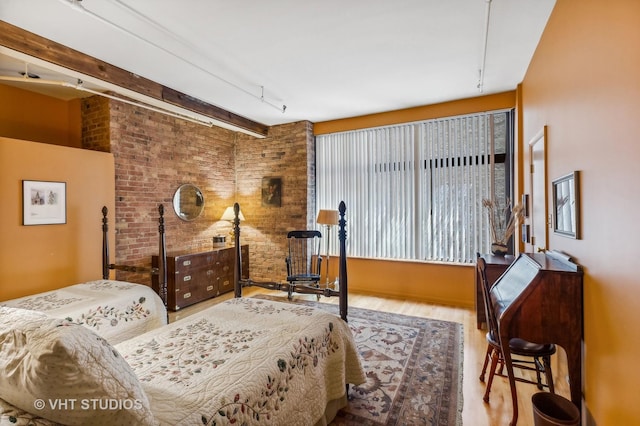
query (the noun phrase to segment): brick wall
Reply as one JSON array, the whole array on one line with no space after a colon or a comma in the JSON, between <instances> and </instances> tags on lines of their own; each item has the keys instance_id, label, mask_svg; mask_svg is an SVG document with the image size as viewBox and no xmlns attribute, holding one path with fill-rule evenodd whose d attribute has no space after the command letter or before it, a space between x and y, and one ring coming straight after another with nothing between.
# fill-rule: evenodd
<instances>
[{"instance_id":1,"label":"brick wall","mask_svg":"<svg viewBox=\"0 0 640 426\"><path fill-rule=\"evenodd\" d=\"M168 252L184 251L195 252L211 249L213 235L229 235L231 224L219 220L225 208L238 201L246 219L242 224L242 243L250 245L251 278L272 280L284 278L286 271L284 264L287 230L312 226L315 209L307 200L314 200L314 142L311 123L301 122L272 127L267 139L258 139L217 127L210 128L116 101L98 97L83 100L83 147L114 153L116 175L116 212L109 215L110 229L116 231L116 247L111 250L112 263L150 267L151 256L157 253L158 239L158 206L161 202L165 208L166 243ZM172 199L176 189L183 183L193 183L201 189L205 198L204 212L198 219L188 222L179 219L172 209ZM282 177L282 207L262 207L261 202L262 177ZM117 279L150 284L149 275L118 272Z\"/></svg>"},{"instance_id":2,"label":"brick wall","mask_svg":"<svg viewBox=\"0 0 640 426\"><path fill-rule=\"evenodd\" d=\"M284 279L286 275L285 259L287 246L286 233L291 230L313 228L315 221L315 194L312 190L315 186L315 144L311 122L304 121L270 127L267 139L256 139L239 133L236 148L237 198L246 221L241 224L241 241L250 245L251 273L252 278L265 280ZM270 177L282 177L282 190L281 207L262 206L262 179Z\"/></svg>"}]
</instances>

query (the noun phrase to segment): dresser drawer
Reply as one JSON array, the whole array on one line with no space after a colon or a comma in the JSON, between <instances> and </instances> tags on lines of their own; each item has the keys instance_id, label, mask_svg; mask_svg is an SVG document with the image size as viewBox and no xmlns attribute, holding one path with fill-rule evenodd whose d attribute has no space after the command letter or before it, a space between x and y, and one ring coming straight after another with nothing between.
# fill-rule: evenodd
<instances>
[{"instance_id":1,"label":"dresser drawer","mask_svg":"<svg viewBox=\"0 0 640 426\"><path fill-rule=\"evenodd\" d=\"M174 303L172 303L171 307L182 308L199 302L217 296L217 286L212 283L206 283L200 282L195 285L185 286L175 289L177 290L173 293L174 299Z\"/></svg>"},{"instance_id":2,"label":"dresser drawer","mask_svg":"<svg viewBox=\"0 0 640 426\"><path fill-rule=\"evenodd\" d=\"M214 282L217 275L215 269L213 269L213 265L209 265L205 268L182 270L184 271L176 271L174 281L175 279L175 286L178 287L185 285L190 285L194 282Z\"/></svg>"},{"instance_id":3,"label":"dresser drawer","mask_svg":"<svg viewBox=\"0 0 640 426\"><path fill-rule=\"evenodd\" d=\"M181 274L179 273L175 274L174 286L175 288L175 302L176 306L181 308L215 296L218 294L216 277L213 269L200 269Z\"/></svg>"},{"instance_id":4,"label":"dresser drawer","mask_svg":"<svg viewBox=\"0 0 640 426\"><path fill-rule=\"evenodd\" d=\"M219 294L225 293L233 290L234 288L234 277L233 273L231 273L218 277L217 283L218 289Z\"/></svg>"},{"instance_id":5,"label":"dresser drawer","mask_svg":"<svg viewBox=\"0 0 640 426\"><path fill-rule=\"evenodd\" d=\"M180 272L206 268L211 268L212 263L217 256L215 252L207 252L191 255L185 255L174 258L176 272Z\"/></svg>"},{"instance_id":6,"label":"dresser drawer","mask_svg":"<svg viewBox=\"0 0 640 426\"><path fill-rule=\"evenodd\" d=\"M182 308L233 290L234 289L235 255L235 248L225 248L204 252L187 254L183 253L167 256L166 268L167 272L167 307L171 310L177 310ZM248 278L249 251L247 245L241 247L243 259L242 276ZM154 290L158 291L159 282L156 274L152 280ZM158 256L152 256L152 265L157 268L158 262Z\"/></svg>"}]
</instances>

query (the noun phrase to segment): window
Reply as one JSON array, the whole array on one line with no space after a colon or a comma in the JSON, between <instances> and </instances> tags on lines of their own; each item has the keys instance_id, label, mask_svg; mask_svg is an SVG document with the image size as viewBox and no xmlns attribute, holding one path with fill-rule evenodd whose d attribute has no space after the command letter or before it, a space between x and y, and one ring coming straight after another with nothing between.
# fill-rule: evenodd
<instances>
[{"instance_id":1,"label":"window","mask_svg":"<svg viewBox=\"0 0 640 426\"><path fill-rule=\"evenodd\" d=\"M316 161L317 207L330 208L344 199L347 206L349 255L360 257L473 263L476 252L489 252L490 238L487 213L483 211L482 198L492 198L500 200L510 197L512 176L513 111L496 111L487 113L446 118L393 126L316 136Z\"/></svg>"}]
</instances>

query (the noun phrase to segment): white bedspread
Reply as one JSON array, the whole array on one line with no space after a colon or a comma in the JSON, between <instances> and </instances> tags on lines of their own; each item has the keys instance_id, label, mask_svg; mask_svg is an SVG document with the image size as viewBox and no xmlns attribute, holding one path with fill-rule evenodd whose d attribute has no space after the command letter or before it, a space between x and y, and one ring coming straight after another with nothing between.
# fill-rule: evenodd
<instances>
[{"instance_id":1,"label":"white bedspread","mask_svg":"<svg viewBox=\"0 0 640 426\"><path fill-rule=\"evenodd\" d=\"M49 315L57 318L68 319L72 322L86 326L111 343L115 344L154 329L167 323L167 315L165 307L160 298L150 287L144 285L112 280L98 280L66 287L56 290L1 302L0 306L6 306L45 312Z\"/></svg>"},{"instance_id":2,"label":"white bedspread","mask_svg":"<svg viewBox=\"0 0 640 426\"><path fill-rule=\"evenodd\" d=\"M153 414L162 425L228 424L313 425L322 417L327 403L344 395L347 383L360 385L365 379L351 331L341 319L325 311L306 306L248 298L229 300L169 325L115 346L135 371L150 402Z\"/></svg>"}]
</instances>

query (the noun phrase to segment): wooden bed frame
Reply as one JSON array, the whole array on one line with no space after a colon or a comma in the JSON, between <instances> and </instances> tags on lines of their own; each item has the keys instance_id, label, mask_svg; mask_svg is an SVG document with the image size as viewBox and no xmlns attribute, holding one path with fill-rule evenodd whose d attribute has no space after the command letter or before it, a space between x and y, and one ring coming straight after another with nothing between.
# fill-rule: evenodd
<instances>
[{"instance_id":1,"label":"wooden bed frame","mask_svg":"<svg viewBox=\"0 0 640 426\"><path fill-rule=\"evenodd\" d=\"M346 224L345 215L346 207L343 201L339 205L338 235L339 239L339 289L323 288L308 285L283 282L254 281L250 279L242 279L242 264L240 238L240 221L239 217L240 207L238 203L234 204L234 241L236 250L235 291L235 297L242 297L242 289L245 287L255 286L273 290L280 290L304 294L309 294L322 295L326 297L339 296L339 306L340 316L346 323L348 311L348 286L346 256Z\"/></svg>"},{"instance_id":2,"label":"wooden bed frame","mask_svg":"<svg viewBox=\"0 0 640 426\"><path fill-rule=\"evenodd\" d=\"M109 279L109 270L118 270L137 273L149 273L153 275L158 275L159 283L159 294L166 308L167 304L167 288L166 253L166 246L164 222L164 207L161 203L158 207L159 217L158 221L159 223L158 230L159 236L158 261L158 267L149 268L137 266L121 265L110 263L109 258L108 229L108 217L107 219L108 210L106 206L103 206L102 211L102 276L105 280Z\"/></svg>"},{"instance_id":3,"label":"wooden bed frame","mask_svg":"<svg viewBox=\"0 0 640 426\"><path fill-rule=\"evenodd\" d=\"M235 261L235 277L234 294L236 298L242 297L242 289L246 287L255 286L273 290L289 291L302 294L313 294L328 297L335 296L339 297L339 305L340 317L347 322L348 306L348 286L346 256L346 223L345 216L346 206L342 201L339 206L338 236L339 240L339 289L323 288L306 285L272 281L257 281L242 278L242 258L241 254L239 216L240 207L238 203L233 204L235 216L234 220L235 248L236 252ZM103 235L102 256L102 275L105 280L109 279L110 270L119 270L129 272L144 273L148 272L153 275L158 275L159 289L159 296L167 307L167 293L166 246L164 219L164 207L161 203L158 207L159 217L158 221L159 243L158 267L150 268L146 267L112 264L109 260L108 227L108 210L105 205L102 209L102 231Z\"/></svg>"}]
</instances>

